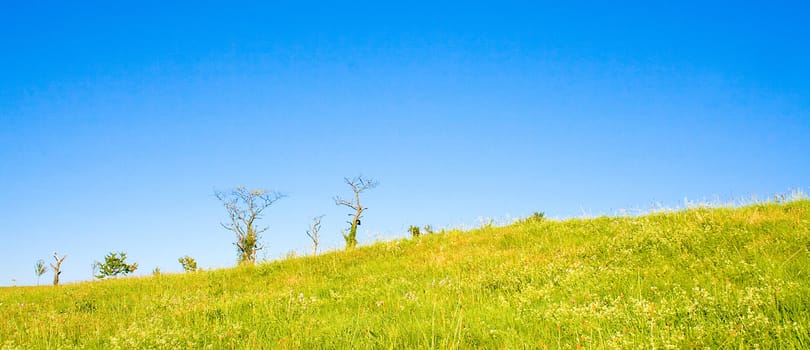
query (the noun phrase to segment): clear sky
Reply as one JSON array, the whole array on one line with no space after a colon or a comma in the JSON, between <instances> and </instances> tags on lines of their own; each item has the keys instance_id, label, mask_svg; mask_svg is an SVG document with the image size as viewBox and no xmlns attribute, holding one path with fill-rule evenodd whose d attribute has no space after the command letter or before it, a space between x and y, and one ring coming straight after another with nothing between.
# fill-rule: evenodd
<instances>
[{"instance_id":1,"label":"clear sky","mask_svg":"<svg viewBox=\"0 0 810 350\"><path fill-rule=\"evenodd\" d=\"M501 223L539 210L554 218L618 213L623 209L682 206L685 198L696 201L764 197L794 189L810 192L810 10L806 2L674 1L660 5L638 2L408 2L402 4L311 2L81 2L14 1L4 3L0 20L0 285L36 285L34 266L38 258L50 263L53 250L68 255L63 266L63 281L92 280L91 264L111 251L124 251L141 266L136 275L148 275L156 266L166 273L182 270L176 259L188 253L204 268L232 267L236 261L233 235L218 225L228 217L212 193L239 185L276 190L289 195L267 210L264 257L274 259L292 251L307 253L310 243L305 231L313 216L324 214L323 248L340 249L347 211L334 205L332 196L351 194L342 178L362 174L381 183L362 198L369 209L359 232L360 244L405 235L409 224L472 228L488 217Z\"/></svg>"}]
</instances>

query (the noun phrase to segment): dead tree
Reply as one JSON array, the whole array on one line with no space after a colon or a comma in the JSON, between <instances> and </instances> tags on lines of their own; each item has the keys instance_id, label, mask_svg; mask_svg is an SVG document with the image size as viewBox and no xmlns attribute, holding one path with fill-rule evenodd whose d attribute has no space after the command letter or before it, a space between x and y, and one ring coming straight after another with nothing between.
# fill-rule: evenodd
<instances>
[{"instance_id":1,"label":"dead tree","mask_svg":"<svg viewBox=\"0 0 810 350\"><path fill-rule=\"evenodd\" d=\"M378 185L378 182L372 179L366 179L361 176L358 176L352 179L344 178L345 182L351 187L354 193L354 200L349 200L343 199L338 196L334 198L336 205L349 207L354 210L354 213L347 214L353 219L347 222L350 225L348 234L344 230L342 234L346 242L346 249L354 248L357 244L356 236L358 227L361 223L361 218L367 207L363 207L360 202L360 193L368 189L372 189Z\"/></svg>"},{"instance_id":2,"label":"dead tree","mask_svg":"<svg viewBox=\"0 0 810 350\"><path fill-rule=\"evenodd\" d=\"M53 256L55 260L55 264L53 263L50 264L51 268L54 273L53 284L55 286L57 286L59 282L59 278L61 274L61 265L67 256L67 255L62 256L61 258L59 257L57 252L53 252Z\"/></svg>"},{"instance_id":3,"label":"dead tree","mask_svg":"<svg viewBox=\"0 0 810 350\"><path fill-rule=\"evenodd\" d=\"M222 202L229 216L231 222L227 224L221 223L222 227L235 233L237 238L234 244L237 248L239 264L255 264L257 252L265 247L259 244L260 234L266 231L269 227L257 228L256 223L262 216L263 211L285 195L275 192L270 192L266 190L247 190L244 186L240 186L228 193L215 192L216 198Z\"/></svg>"},{"instance_id":4,"label":"dead tree","mask_svg":"<svg viewBox=\"0 0 810 350\"><path fill-rule=\"evenodd\" d=\"M307 235L311 238L312 242L313 255L317 255L317 251L319 243L319 230L321 226L321 219L326 215L321 215L313 218L313 222L308 231L306 231Z\"/></svg>"}]
</instances>

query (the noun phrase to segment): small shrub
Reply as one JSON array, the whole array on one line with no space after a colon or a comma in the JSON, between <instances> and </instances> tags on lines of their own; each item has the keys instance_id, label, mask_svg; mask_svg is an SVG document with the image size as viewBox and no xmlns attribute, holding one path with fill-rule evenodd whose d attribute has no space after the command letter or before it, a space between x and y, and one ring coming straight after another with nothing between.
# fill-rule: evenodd
<instances>
[{"instance_id":1,"label":"small shrub","mask_svg":"<svg viewBox=\"0 0 810 350\"><path fill-rule=\"evenodd\" d=\"M542 222L546 220L544 212L534 212L533 214L526 218L518 221L520 223L538 223Z\"/></svg>"},{"instance_id":2,"label":"small shrub","mask_svg":"<svg viewBox=\"0 0 810 350\"><path fill-rule=\"evenodd\" d=\"M413 238L416 238L420 236L421 234L420 229L418 226L414 226L412 225L410 226L409 226L408 230L411 234Z\"/></svg>"},{"instance_id":3,"label":"small shrub","mask_svg":"<svg viewBox=\"0 0 810 350\"><path fill-rule=\"evenodd\" d=\"M178 259L179 262L182 266L185 272L194 272L199 270L195 259L187 255Z\"/></svg>"},{"instance_id":4,"label":"small shrub","mask_svg":"<svg viewBox=\"0 0 810 350\"><path fill-rule=\"evenodd\" d=\"M126 275L132 273L137 269L138 265L137 263L129 264L126 263L126 253L122 252L114 253L112 252L105 256L105 263L98 262L94 263L99 273L95 275L96 278L101 279L108 277L116 277L119 275Z\"/></svg>"},{"instance_id":5,"label":"small shrub","mask_svg":"<svg viewBox=\"0 0 810 350\"><path fill-rule=\"evenodd\" d=\"M35 268L35 272L37 276L37 285L39 285L39 281L41 276L45 273L46 273L48 268L45 264L44 260L41 259L37 261Z\"/></svg>"}]
</instances>

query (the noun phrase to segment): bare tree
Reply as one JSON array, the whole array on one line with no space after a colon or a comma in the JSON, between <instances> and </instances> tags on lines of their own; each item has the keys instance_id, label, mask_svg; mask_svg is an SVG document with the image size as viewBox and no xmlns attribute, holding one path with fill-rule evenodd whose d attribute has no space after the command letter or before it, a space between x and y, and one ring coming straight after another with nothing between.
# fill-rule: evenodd
<instances>
[{"instance_id":1,"label":"bare tree","mask_svg":"<svg viewBox=\"0 0 810 350\"><path fill-rule=\"evenodd\" d=\"M349 201L338 196L334 198L336 205L349 207L354 210L354 213L348 214L353 220L346 222L350 225L348 234L344 230L342 234L346 242L346 249L354 248L357 244L356 236L358 227L361 223L361 218L364 211L368 209L367 207L363 207L360 202L360 193L364 192L365 190L375 188L378 184L378 182L372 179L367 179L360 176L358 176L352 179L344 178L345 182L351 187L354 193L354 199Z\"/></svg>"},{"instance_id":2,"label":"bare tree","mask_svg":"<svg viewBox=\"0 0 810 350\"><path fill-rule=\"evenodd\" d=\"M268 227L258 229L255 222L262 217L263 211L285 195L275 192L270 192L266 190L247 190L244 186L240 186L228 193L215 192L215 197L222 202L229 216L231 222L227 224L221 223L222 227L235 233L237 239L234 244L237 248L239 264L255 264L257 251L265 247L259 244L260 234L266 231Z\"/></svg>"},{"instance_id":3,"label":"bare tree","mask_svg":"<svg viewBox=\"0 0 810 350\"><path fill-rule=\"evenodd\" d=\"M54 273L53 284L55 286L57 286L59 282L59 278L61 274L61 265L67 256L67 255L62 256L61 258L59 257L57 252L53 252L53 256L55 260L55 264L53 263L50 264L51 268Z\"/></svg>"},{"instance_id":4,"label":"bare tree","mask_svg":"<svg viewBox=\"0 0 810 350\"><path fill-rule=\"evenodd\" d=\"M41 259L36 262L35 274L36 272L37 278L37 285L39 285L40 278L43 274L47 272L48 268L45 264L44 260Z\"/></svg>"},{"instance_id":5,"label":"bare tree","mask_svg":"<svg viewBox=\"0 0 810 350\"><path fill-rule=\"evenodd\" d=\"M317 255L317 251L319 243L319 232L321 225L321 219L326 215L321 215L313 218L313 223L307 231L307 235L311 238L312 242L313 255Z\"/></svg>"}]
</instances>

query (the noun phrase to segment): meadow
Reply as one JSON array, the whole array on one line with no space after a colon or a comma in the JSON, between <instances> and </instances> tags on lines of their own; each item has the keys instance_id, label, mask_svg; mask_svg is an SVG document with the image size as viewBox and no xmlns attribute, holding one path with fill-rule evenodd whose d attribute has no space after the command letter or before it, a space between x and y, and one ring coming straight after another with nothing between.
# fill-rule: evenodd
<instances>
[{"instance_id":1,"label":"meadow","mask_svg":"<svg viewBox=\"0 0 810 350\"><path fill-rule=\"evenodd\" d=\"M805 199L779 203L763 203L742 207L694 208L641 215L555 220L533 217L500 227L489 225L467 231L449 230L419 237L381 242L353 249L227 269L67 284L57 287L0 287L0 348L5 349L174 349L185 348L222 349L418 348L549 349L719 349L734 348L793 349L810 348L810 201Z\"/></svg>"}]
</instances>

